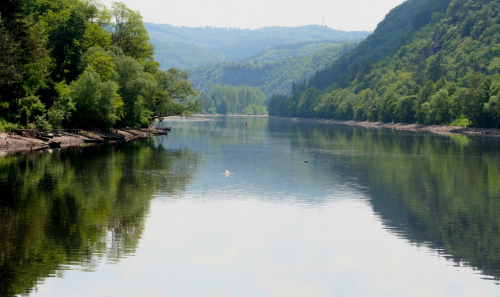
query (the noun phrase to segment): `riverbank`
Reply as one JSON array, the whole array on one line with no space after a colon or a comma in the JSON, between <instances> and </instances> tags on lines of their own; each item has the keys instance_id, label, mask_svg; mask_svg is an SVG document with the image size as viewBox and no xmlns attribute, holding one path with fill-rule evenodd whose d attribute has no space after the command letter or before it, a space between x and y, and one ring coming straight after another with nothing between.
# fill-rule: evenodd
<instances>
[{"instance_id":1,"label":"riverbank","mask_svg":"<svg viewBox=\"0 0 500 297\"><path fill-rule=\"evenodd\" d=\"M55 146L60 146L61 148L95 143L110 144L137 139L146 138L152 135L165 134L164 130L148 127L150 128L132 129L114 129L110 132L99 131L73 130L70 132L60 132L54 135L54 137L49 139L41 139L32 137L0 132L0 156L20 152L48 149Z\"/></svg>"},{"instance_id":2,"label":"riverbank","mask_svg":"<svg viewBox=\"0 0 500 297\"><path fill-rule=\"evenodd\" d=\"M316 122L335 124L354 126L359 126L369 128L380 128L398 130L413 131L417 132L422 131L430 132L442 135L463 135L470 136L493 137L500 137L500 129L488 128L476 128L452 126L428 125L412 124L394 123L372 122L348 121L336 120L318 119L296 118L285 118L293 121ZM275 117L279 119L284 117Z\"/></svg>"},{"instance_id":3,"label":"riverbank","mask_svg":"<svg viewBox=\"0 0 500 297\"><path fill-rule=\"evenodd\" d=\"M399 123L370 122L366 121L351 121L321 119L299 118L278 117L276 116L269 116L269 117L287 119L293 121L312 122L316 122L354 126L359 126L369 128L380 128L398 130L413 131L417 132L422 131L430 132L442 135L464 135L469 136L492 137L496 137L500 138L500 129L490 128L482 128L462 127L456 126L434 125L409 124ZM208 115L204 114L202 115L196 115L196 117L205 117L207 118L215 116L225 116L230 117L239 116L262 117L268 117L267 115Z\"/></svg>"}]
</instances>

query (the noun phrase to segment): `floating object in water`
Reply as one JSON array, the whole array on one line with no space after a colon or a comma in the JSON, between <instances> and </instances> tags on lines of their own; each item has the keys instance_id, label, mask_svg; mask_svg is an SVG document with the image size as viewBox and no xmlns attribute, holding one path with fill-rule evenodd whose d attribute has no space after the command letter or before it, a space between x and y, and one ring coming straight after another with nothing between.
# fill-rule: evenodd
<instances>
[{"instance_id":1,"label":"floating object in water","mask_svg":"<svg viewBox=\"0 0 500 297\"><path fill-rule=\"evenodd\" d=\"M308 163L307 159L306 161L305 159L304 163Z\"/></svg>"},{"instance_id":2,"label":"floating object in water","mask_svg":"<svg viewBox=\"0 0 500 297\"><path fill-rule=\"evenodd\" d=\"M225 176L227 177L231 174L230 173L227 169L225 172Z\"/></svg>"}]
</instances>

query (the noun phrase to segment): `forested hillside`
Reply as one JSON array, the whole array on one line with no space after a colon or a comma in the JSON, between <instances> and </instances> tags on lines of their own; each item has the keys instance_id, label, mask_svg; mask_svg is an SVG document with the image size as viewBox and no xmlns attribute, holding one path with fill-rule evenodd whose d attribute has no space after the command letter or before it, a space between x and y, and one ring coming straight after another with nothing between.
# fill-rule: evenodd
<instances>
[{"instance_id":1,"label":"forested hillside","mask_svg":"<svg viewBox=\"0 0 500 297\"><path fill-rule=\"evenodd\" d=\"M190 79L200 91L208 93L214 85L224 85L256 87L263 91L268 98L273 94L278 94L289 95L292 89L292 83L303 81L312 76L317 71L331 64L337 59L354 48L356 43L344 44L336 44L329 42L323 42L319 43L308 43L294 44L276 47L257 56L245 63L234 63L228 62L199 67L188 70L190 74ZM314 52L321 48L325 49Z\"/></svg>"},{"instance_id":2,"label":"forested hillside","mask_svg":"<svg viewBox=\"0 0 500 297\"><path fill-rule=\"evenodd\" d=\"M121 3L115 1L110 9L95 1L77 0L1 0L0 5L0 130L24 127L46 130L57 129L63 126L78 127L110 127L115 125L136 127L150 124L151 118L177 114L187 114L201 110L198 102L189 100L188 96L196 94L191 83L187 81L187 73L176 69L161 71L158 63L153 58L153 48L139 12L131 10Z\"/></svg>"},{"instance_id":3,"label":"forested hillside","mask_svg":"<svg viewBox=\"0 0 500 297\"><path fill-rule=\"evenodd\" d=\"M366 37L370 32L345 32L322 26L314 25L293 28L287 27L269 27L255 30L245 29L204 27L200 28L177 27L170 25L145 23L156 52L154 56L156 60L160 62L162 69L173 67L184 69L220 62L241 62L246 61L274 47L299 43L301 47L306 43L311 43L325 41L341 43L360 40Z\"/></svg>"},{"instance_id":4,"label":"forested hillside","mask_svg":"<svg viewBox=\"0 0 500 297\"><path fill-rule=\"evenodd\" d=\"M390 12L373 33L355 49L329 67L319 72L306 83L296 87L291 97L275 96L269 102L270 115L343 119L430 124L450 124L483 127L500 127L500 16L500 1L442 0L408 0Z\"/></svg>"}]
</instances>

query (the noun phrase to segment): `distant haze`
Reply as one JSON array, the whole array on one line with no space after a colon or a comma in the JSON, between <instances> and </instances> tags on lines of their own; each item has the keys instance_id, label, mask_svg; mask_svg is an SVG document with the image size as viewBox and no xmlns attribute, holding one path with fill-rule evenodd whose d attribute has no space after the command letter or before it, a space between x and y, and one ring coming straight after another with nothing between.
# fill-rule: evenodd
<instances>
[{"instance_id":1,"label":"distant haze","mask_svg":"<svg viewBox=\"0 0 500 297\"><path fill-rule=\"evenodd\" d=\"M127 6L140 12L146 22L192 27L202 27L206 26L219 27L247 28L252 29L273 26L283 26L294 27L313 24L322 25L324 20L324 25L335 29L347 31L373 31L378 23L383 20L385 16L391 9L405 1L403 0L298 0L220 0L216 1L196 0L122 0ZM110 7L112 0L103 0L102 3Z\"/></svg>"}]
</instances>

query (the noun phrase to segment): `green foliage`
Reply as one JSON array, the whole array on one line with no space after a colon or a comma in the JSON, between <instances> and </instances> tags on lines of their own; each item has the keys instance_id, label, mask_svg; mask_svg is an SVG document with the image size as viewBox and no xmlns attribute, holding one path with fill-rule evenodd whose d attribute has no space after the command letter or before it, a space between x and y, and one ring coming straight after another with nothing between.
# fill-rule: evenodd
<instances>
[{"instance_id":1,"label":"green foliage","mask_svg":"<svg viewBox=\"0 0 500 297\"><path fill-rule=\"evenodd\" d=\"M83 56L83 61L86 66L85 70L94 71L98 73L103 81L108 81L112 78L115 73L113 68L114 64L114 60L113 56L111 52L107 52L100 47L92 47L87 50Z\"/></svg>"},{"instance_id":2,"label":"green foliage","mask_svg":"<svg viewBox=\"0 0 500 297\"><path fill-rule=\"evenodd\" d=\"M64 80L68 83L76 79L76 78L81 72L81 65L80 61L84 48L82 44L87 24L86 17L82 11L76 7L71 10L71 11L68 17L61 20L57 26L50 32L49 41L51 48L51 53L55 66L52 75L55 81L59 81Z\"/></svg>"},{"instance_id":3,"label":"green foliage","mask_svg":"<svg viewBox=\"0 0 500 297\"><path fill-rule=\"evenodd\" d=\"M237 87L233 86L225 86L215 85L211 90L208 96L205 92L199 96L199 100L205 105L205 112L215 114L220 114L224 115L229 114L256 114L254 115L266 114L265 109L263 105L266 98L265 94L260 89L244 86Z\"/></svg>"},{"instance_id":4,"label":"green foliage","mask_svg":"<svg viewBox=\"0 0 500 297\"><path fill-rule=\"evenodd\" d=\"M5 27L1 18L0 19L0 87L6 87L12 84L17 80L20 79L21 70L20 69L18 59L16 52L18 46L10 36L9 33Z\"/></svg>"},{"instance_id":5,"label":"green foliage","mask_svg":"<svg viewBox=\"0 0 500 297\"><path fill-rule=\"evenodd\" d=\"M149 104L149 108L152 112L155 118L162 118L168 116L175 115L188 116L202 111L200 102L196 99L192 100L191 97L197 94L192 83L188 81L188 72L173 68L172 68L167 71L157 71L155 75L155 79L157 83L156 89L152 99Z\"/></svg>"},{"instance_id":6,"label":"green foliage","mask_svg":"<svg viewBox=\"0 0 500 297\"><path fill-rule=\"evenodd\" d=\"M268 115L267 110L265 106L260 106L253 104L252 104L243 109L242 114L247 115Z\"/></svg>"},{"instance_id":7,"label":"green foliage","mask_svg":"<svg viewBox=\"0 0 500 297\"><path fill-rule=\"evenodd\" d=\"M498 46L500 39L499 27L500 1L482 1L442 0L436 1L410 0L391 11L371 36L361 42L358 47L342 57L331 66L320 71L305 84L293 84L293 96L285 100L277 97L269 102L271 115L314 117L428 124L466 124L478 127L500 127L497 99L500 63ZM298 98L307 98L307 104L313 104L313 112L308 112L297 103ZM311 98L310 88L320 90ZM373 95L367 97L367 92Z\"/></svg>"},{"instance_id":8,"label":"green foliage","mask_svg":"<svg viewBox=\"0 0 500 297\"><path fill-rule=\"evenodd\" d=\"M18 112L19 122L24 125L28 126L28 124L33 122L36 117L45 115L45 106L40 100L37 96L29 96L20 99L18 105L19 110Z\"/></svg>"},{"instance_id":9,"label":"green foliage","mask_svg":"<svg viewBox=\"0 0 500 297\"><path fill-rule=\"evenodd\" d=\"M24 126L33 126L35 120L39 127L60 129L64 125L107 128L113 125L125 125L133 127L149 125L155 114L162 113L154 108L161 102L170 102L168 108L162 107L166 115L189 114L200 110L198 102L189 100L188 96L195 94L195 90L187 80L187 74L172 70L167 71L172 83L166 86L155 79L162 77L158 62L152 59L153 49L140 14L128 8L122 3L114 3L110 11L96 0L7 0L0 3L0 116L11 122L16 122Z\"/></svg>"},{"instance_id":10,"label":"green foliage","mask_svg":"<svg viewBox=\"0 0 500 297\"><path fill-rule=\"evenodd\" d=\"M108 49L111 45L111 37L109 33L105 30L97 23L90 23L87 27L84 34L83 39L83 47L87 49L94 47L99 47L104 49Z\"/></svg>"},{"instance_id":11,"label":"green foliage","mask_svg":"<svg viewBox=\"0 0 500 297\"><path fill-rule=\"evenodd\" d=\"M13 130L18 128L18 125L17 125L13 123L7 122L6 118L0 117L0 131L5 131L9 132L13 131Z\"/></svg>"},{"instance_id":12,"label":"green foliage","mask_svg":"<svg viewBox=\"0 0 500 297\"><path fill-rule=\"evenodd\" d=\"M139 12L131 10L125 6L125 4L118 2L113 2L111 10L111 13L114 20L113 28L111 32L111 36L112 44L121 48L125 54L134 58L142 63L145 62L146 58L151 58L153 54L153 48L149 41L148 31L143 24L142 17Z\"/></svg>"},{"instance_id":13,"label":"green foliage","mask_svg":"<svg viewBox=\"0 0 500 297\"><path fill-rule=\"evenodd\" d=\"M118 92L124 103L123 110L123 118L121 119L121 123L127 126L138 126L147 125L152 115L151 111L147 109L147 100L151 98L156 86L153 75L150 74L143 71L143 67L138 61L131 57L125 56L116 56L114 63L114 68L115 74L113 79L119 86Z\"/></svg>"},{"instance_id":14,"label":"green foliage","mask_svg":"<svg viewBox=\"0 0 500 297\"><path fill-rule=\"evenodd\" d=\"M98 73L90 70L83 73L78 80L72 82L70 86L71 92L71 97L76 109L73 119L83 127L112 127L118 119L118 110L124 104L117 92L117 85L113 82L103 82Z\"/></svg>"},{"instance_id":15,"label":"green foliage","mask_svg":"<svg viewBox=\"0 0 500 297\"><path fill-rule=\"evenodd\" d=\"M36 116L35 119L35 127L40 130L43 131L49 131L53 130L53 128L51 124L46 120L47 115L43 115L39 116Z\"/></svg>"}]
</instances>

